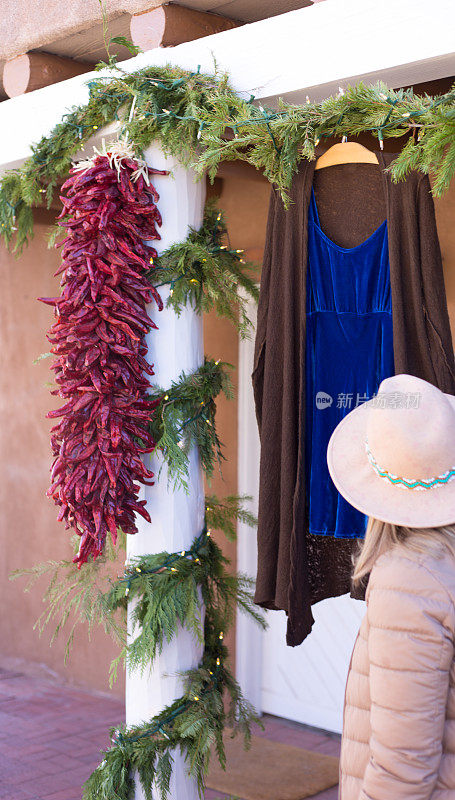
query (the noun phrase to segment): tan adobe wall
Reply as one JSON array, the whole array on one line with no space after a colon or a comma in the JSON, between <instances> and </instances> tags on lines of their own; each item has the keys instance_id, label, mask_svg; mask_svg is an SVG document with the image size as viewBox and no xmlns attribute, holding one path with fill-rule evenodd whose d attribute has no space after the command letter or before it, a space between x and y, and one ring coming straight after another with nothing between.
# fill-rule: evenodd
<instances>
[{"instance_id":1,"label":"tan adobe wall","mask_svg":"<svg viewBox=\"0 0 455 800\"><path fill-rule=\"evenodd\" d=\"M59 293L58 279L52 276L59 264L59 251L48 251L45 236L53 219L52 213L38 212L34 239L19 261L0 246L0 582L3 588L2 604L4 613L0 614L0 655L43 663L70 681L102 691L108 690L108 667L118 649L101 629L95 629L90 643L84 628L79 629L71 657L66 667L63 662L63 638L49 648L49 635L39 636L32 626L43 609L41 595L47 584L45 578L29 593L23 594L24 580L8 581L8 575L15 569L26 567L51 559L70 558L69 533L56 519L58 511L45 494L49 484L50 451L49 430L54 421L44 418L48 410L61 404L61 400L50 396L48 383L52 381L48 358L33 364L38 355L50 349L45 335L52 321L51 309L35 300L39 296L54 296ZM229 178L224 181L220 204L226 211L232 246L257 251L264 239L269 189L268 184ZM221 496L237 492L237 402L220 399L218 407L218 426L220 437L226 446L223 476L216 475L210 489ZM210 314L204 321L205 350L207 354L238 365L238 339L230 324ZM235 544L222 542L225 552L235 561ZM123 681L119 680L113 692L119 696L123 694ZM227 642L233 655L234 639L232 634ZM123 564L122 556L115 571L121 571ZM234 370L234 384L238 379Z\"/></svg>"}]
</instances>

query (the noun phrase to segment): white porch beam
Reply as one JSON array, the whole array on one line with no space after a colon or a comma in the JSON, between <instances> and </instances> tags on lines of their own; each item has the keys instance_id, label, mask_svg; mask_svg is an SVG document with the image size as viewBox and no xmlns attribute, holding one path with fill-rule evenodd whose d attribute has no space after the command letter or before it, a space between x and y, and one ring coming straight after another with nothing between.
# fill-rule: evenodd
<instances>
[{"instance_id":1,"label":"white porch beam","mask_svg":"<svg viewBox=\"0 0 455 800\"><path fill-rule=\"evenodd\" d=\"M338 90L338 86L360 81L372 82L381 79L394 87L450 76L455 72L455 48L453 36L455 25L455 4L451 0L382 0L380 6L376 0L327 0L321 3L170 48L151 50L123 63L120 67L128 72L150 65L170 64L191 70L201 66L202 71L213 72L215 59L220 69L228 72L234 89L248 97L253 93L258 100L272 104L281 96L291 102L303 102L307 93L316 101ZM0 104L0 169L19 166L30 155L30 144L48 133L71 106L86 102L88 96L87 81L101 73L89 73L4 102Z\"/></svg>"}]
</instances>

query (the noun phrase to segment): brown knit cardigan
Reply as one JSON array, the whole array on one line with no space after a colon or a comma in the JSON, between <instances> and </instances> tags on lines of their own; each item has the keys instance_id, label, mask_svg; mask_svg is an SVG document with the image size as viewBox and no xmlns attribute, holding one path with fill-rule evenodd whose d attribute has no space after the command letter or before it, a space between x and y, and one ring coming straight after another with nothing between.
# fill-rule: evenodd
<instances>
[{"instance_id":1,"label":"brown knit cardigan","mask_svg":"<svg viewBox=\"0 0 455 800\"><path fill-rule=\"evenodd\" d=\"M290 193L292 204L287 212L278 193L272 190L260 291L254 365L252 378L261 443L258 541L258 569L255 602L265 607L284 610L288 616L287 643L292 646L300 644L312 629L311 605L327 597L350 591L351 555L355 541L313 536L308 533L305 488L304 434L305 430L305 364L307 216L315 163L304 161L294 179ZM427 380L446 392L455 394L454 360L433 202L427 177L414 171L403 182L393 183L385 169L395 156L378 152L380 171L369 165L356 166L359 175L376 173L387 217L391 285L395 372L412 374Z\"/></svg>"}]
</instances>

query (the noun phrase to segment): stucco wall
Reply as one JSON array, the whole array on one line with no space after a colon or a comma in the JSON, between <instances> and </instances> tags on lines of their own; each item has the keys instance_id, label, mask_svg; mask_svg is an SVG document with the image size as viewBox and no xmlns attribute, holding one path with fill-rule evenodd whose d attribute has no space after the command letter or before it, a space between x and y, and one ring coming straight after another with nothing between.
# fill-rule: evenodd
<instances>
[{"instance_id":1,"label":"stucco wall","mask_svg":"<svg viewBox=\"0 0 455 800\"><path fill-rule=\"evenodd\" d=\"M24 579L9 582L8 577L12 570L33 565L43 561L70 557L68 534L63 525L56 522L57 509L45 495L48 486L50 460L49 432L52 422L45 418L46 411L61 404L49 395L47 383L52 380L48 358L33 366L33 359L50 349L45 334L52 321L51 308L36 301L37 296L54 296L59 293L58 279L51 277L59 264L59 252L47 250L45 234L53 218L47 211L37 214L34 240L18 261L2 247L0 251L0 519L0 577L3 593L0 621L0 656L14 656L45 664L69 680L100 690L108 690L108 666L118 650L101 629L95 630L90 643L83 628L78 631L70 659L66 667L63 662L63 639L49 648L49 635L40 638L31 628L42 609L41 596L47 584L43 578L30 593L23 594ZM220 203L226 210L233 246L253 249L256 254L264 239L269 188L266 184L236 179L224 181ZM226 443L223 476L217 475L209 489L222 495L237 492L237 404L220 399L218 421L221 440ZM230 324L210 315L205 320L206 353L237 365L238 338ZM235 545L223 543L229 555L235 559ZM124 690L121 679L113 691L119 695Z\"/></svg>"},{"instance_id":2,"label":"stucco wall","mask_svg":"<svg viewBox=\"0 0 455 800\"><path fill-rule=\"evenodd\" d=\"M108 689L107 673L110 661L116 654L116 648L100 628L96 630L90 643L85 635L79 635L67 669L63 665L64 639L59 640L49 649L49 635L39 636L32 628L43 607L41 602L42 590L47 585L45 578L29 593L23 593L24 579L9 582L8 577L12 570L27 567L51 559L69 558L71 554L67 532L56 520L56 507L45 496L49 481L50 452L49 433L51 422L44 417L48 409L59 405L58 400L50 396L46 383L52 380L48 358L33 366L33 359L50 349L44 334L53 320L50 307L36 301L37 296L55 296L58 292L58 279L52 277L59 262L58 252L47 250L44 234L53 217L46 212L37 214L36 234L32 244L18 261L1 247L0 262L0 542L2 555L0 562L0 577L3 593L0 621L0 650L2 655L19 657L43 663L81 684L101 690ZM122 686L118 683L117 692L122 693Z\"/></svg>"},{"instance_id":3,"label":"stucco wall","mask_svg":"<svg viewBox=\"0 0 455 800\"><path fill-rule=\"evenodd\" d=\"M254 180L229 177L223 181L223 188L218 203L225 213L232 248L245 248L245 257L257 261L261 259L265 235L270 188L267 183ZM228 494L234 494L238 492L237 473L237 463L238 407L236 399L229 402L220 397L217 412L217 425L221 441L225 444L225 453L226 459L222 467L222 475L216 474L209 489L221 497ZM204 330L205 352L216 359L220 358L234 366L232 376L235 389L237 392L238 378L237 372L238 360L238 338L230 323L210 314L204 319ZM236 561L236 544L228 541L223 537L218 537L218 542L235 567ZM231 631L226 640L233 664L235 659L235 633ZM251 536L256 537L255 531L251 530Z\"/></svg>"}]
</instances>

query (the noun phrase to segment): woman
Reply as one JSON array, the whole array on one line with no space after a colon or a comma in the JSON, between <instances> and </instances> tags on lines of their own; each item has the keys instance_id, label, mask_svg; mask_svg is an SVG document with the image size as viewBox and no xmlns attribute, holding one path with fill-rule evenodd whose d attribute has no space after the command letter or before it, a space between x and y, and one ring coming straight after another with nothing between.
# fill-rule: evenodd
<instances>
[{"instance_id":1,"label":"woman","mask_svg":"<svg viewBox=\"0 0 455 800\"><path fill-rule=\"evenodd\" d=\"M354 570L354 582L368 581L367 610L353 651L346 690L341 759L340 800L455 800L455 479L455 397L443 393L427 382L405 374L383 380L377 397L348 414L333 432L327 453L331 476L339 491L352 505L370 516L364 544Z\"/></svg>"}]
</instances>

